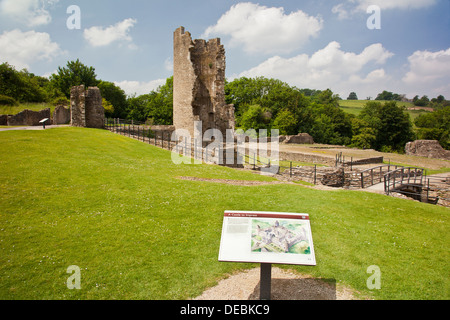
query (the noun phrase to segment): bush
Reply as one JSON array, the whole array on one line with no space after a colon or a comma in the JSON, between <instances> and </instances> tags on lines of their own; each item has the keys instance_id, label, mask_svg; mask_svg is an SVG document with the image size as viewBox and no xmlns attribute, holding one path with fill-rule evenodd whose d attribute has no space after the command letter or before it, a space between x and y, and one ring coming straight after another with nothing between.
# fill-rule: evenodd
<instances>
[{"instance_id":1,"label":"bush","mask_svg":"<svg viewBox=\"0 0 450 320\"><path fill-rule=\"evenodd\" d=\"M66 106L70 106L70 100L65 97L61 97L63 96L59 97L58 97L52 100L52 105L56 106L61 105Z\"/></svg>"},{"instance_id":2,"label":"bush","mask_svg":"<svg viewBox=\"0 0 450 320\"><path fill-rule=\"evenodd\" d=\"M2 95L0 93L0 105L7 106L14 106L18 105L18 102L13 98L8 96Z\"/></svg>"}]
</instances>

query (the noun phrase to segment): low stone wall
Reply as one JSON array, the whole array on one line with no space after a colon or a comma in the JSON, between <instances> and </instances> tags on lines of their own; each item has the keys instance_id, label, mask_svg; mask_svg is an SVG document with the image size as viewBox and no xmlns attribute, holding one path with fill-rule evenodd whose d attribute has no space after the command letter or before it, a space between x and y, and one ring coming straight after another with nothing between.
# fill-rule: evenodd
<instances>
[{"instance_id":1,"label":"low stone wall","mask_svg":"<svg viewBox=\"0 0 450 320\"><path fill-rule=\"evenodd\" d=\"M286 161L293 161L311 163L315 163L322 164L330 166L334 166L335 164L335 160L334 158L317 155L306 154L290 152L284 152L280 151L279 154L280 159Z\"/></svg>"},{"instance_id":2,"label":"low stone wall","mask_svg":"<svg viewBox=\"0 0 450 320\"><path fill-rule=\"evenodd\" d=\"M343 164L346 166L350 166L350 165L354 166L357 165L376 164L382 164L384 160L384 157L375 157L371 158L367 158L350 161L347 161Z\"/></svg>"},{"instance_id":3,"label":"low stone wall","mask_svg":"<svg viewBox=\"0 0 450 320\"><path fill-rule=\"evenodd\" d=\"M26 109L15 115L8 115L8 126L35 126L42 125L38 122L45 118L49 119L46 124L50 124L51 113L50 112L50 108L39 111L34 111Z\"/></svg>"},{"instance_id":4,"label":"low stone wall","mask_svg":"<svg viewBox=\"0 0 450 320\"><path fill-rule=\"evenodd\" d=\"M8 115L0 115L0 125L3 126L7 126L8 124Z\"/></svg>"},{"instance_id":5,"label":"low stone wall","mask_svg":"<svg viewBox=\"0 0 450 320\"><path fill-rule=\"evenodd\" d=\"M333 187L359 188L361 184L360 181L360 170L346 170L342 167L337 168L333 167L318 167L316 168L308 166L302 167L296 167L292 168L292 176L294 179L297 177L304 181L323 185ZM290 175L290 168L283 171L283 175Z\"/></svg>"}]
</instances>

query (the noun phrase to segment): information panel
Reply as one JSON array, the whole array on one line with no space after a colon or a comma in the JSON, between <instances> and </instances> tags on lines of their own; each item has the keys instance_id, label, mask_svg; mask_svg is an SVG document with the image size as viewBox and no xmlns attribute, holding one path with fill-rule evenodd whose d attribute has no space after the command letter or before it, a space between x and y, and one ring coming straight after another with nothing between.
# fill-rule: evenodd
<instances>
[{"instance_id":1,"label":"information panel","mask_svg":"<svg viewBox=\"0 0 450 320\"><path fill-rule=\"evenodd\" d=\"M223 223L219 254L219 261L283 264L308 265L316 265L313 242L309 218L309 214L274 212L244 211L225 211Z\"/></svg>"}]
</instances>

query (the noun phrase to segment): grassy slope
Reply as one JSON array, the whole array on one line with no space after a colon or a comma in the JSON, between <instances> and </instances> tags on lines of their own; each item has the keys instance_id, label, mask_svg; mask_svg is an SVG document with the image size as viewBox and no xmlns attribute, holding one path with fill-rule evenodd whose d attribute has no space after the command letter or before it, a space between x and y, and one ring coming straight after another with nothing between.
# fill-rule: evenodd
<instances>
[{"instance_id":1,"label":"grassy slope","mask_svg":"<svg viewBox=\"0 0 450 320\"><path fill-rule=\"evenodd\" d=\"M56 107L52 104L48 103L23 103L16 106L0 106L0 114L14 115L26 109L28 109L34 111L40 111L44 109L49 108L51 109L51 115Z\"/></svg>"},{"instance_id":2,"label":"grassy slope","mask_svg":"<svg viewBox=\"0 0 450 320\"><path fill-rule=\"evenodd\" d=\"M169 152L106 131L74 128L39 131L0 132L0 299L184 299L196 296L226 274L238 269L255 266L246 264L222 263L217 261L223 210L259 210L305 212L310 214L317 262L317 267L292 267L297 270L352 286L363 294L380 299L449 299L448 209L359 191L319 191L295 185L277 185L253 187L242 187L213 183L179 180L176 176L194 176L211 178L265 180L270 178L227 168L208 165L173 165ZM378 264L382 273L382 290L369 291L366 286L367 267ZM81 290L67 290L67 270L71 264L81 267Z\"/></svg>"},{"instance_id":3,"label":"grassy slope","mask_svg":"<svg viewBox=\"0 0 450 320\"><path fill-rule=\"evenodd\" d=\"M364 106L369 100L340 100L339 103L341 109L346 112L357 116L362 110ZM420 114L427 113L430 111L420 110L409 110L406 112L408 112L410 116L412 121L417 118ZM404 106L408 108L413 107L415 106L412 103L408 102L397 102L398 107L399 106ZM372 100L372 101L384 103L386 101L378 101Z\"/></svg>"}]
</instances>

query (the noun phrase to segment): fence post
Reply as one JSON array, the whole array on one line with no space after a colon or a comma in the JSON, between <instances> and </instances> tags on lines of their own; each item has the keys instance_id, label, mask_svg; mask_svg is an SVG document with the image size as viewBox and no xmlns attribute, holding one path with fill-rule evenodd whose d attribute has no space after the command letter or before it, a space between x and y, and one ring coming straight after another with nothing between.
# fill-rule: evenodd
<instances>
[{"instance_id":1,"label":"fence post","mask_svg":"<svg viewBox=\"0 0 450 320\"><path fill-rule=\"evenodd\" d=\"M194 138L194 160L198 159L197 158L197 139Z\"/></svg>"},{"instance_id":2,"label":"fence post","mask_svg":"<svg viewBox=\"0 0 450 320\"><path fill-rule=\"evenodd\" d=\"M387 182L388 180L389 182L389 174L390 176L389 172L388 174L384 176L384 186L385 194L386 192L389 196L389 186Z\"/></svg>"},{"instance_id":3,"label":"fence post","mask_svg":"<svg viewBox=\"0 0 450 320\"><path fill-rule=\"evenodd\" d=\"M314 185L316 185L317 170L317 165L315 165L314 172Z\"/></svg>"},{"instance_id":4,"label":"fence post","mask_svg":"<svg viewBox=\"0 0 450 320\"><path fill-rule=\"evenodd\" d=\"M292 160L290 163L290 177L292 177Z\"/></svg>"},{"instance_id":5,"label":"fence post","mask_svg":"<svg viewBox=\"0 0 450 320\"><path fill-rule=\"evenodd\" d=\"M361 174L361 188L364 189L364 183L363 176L363 172L361 172L360 176Z\"/></svg>"}]
</instances>

